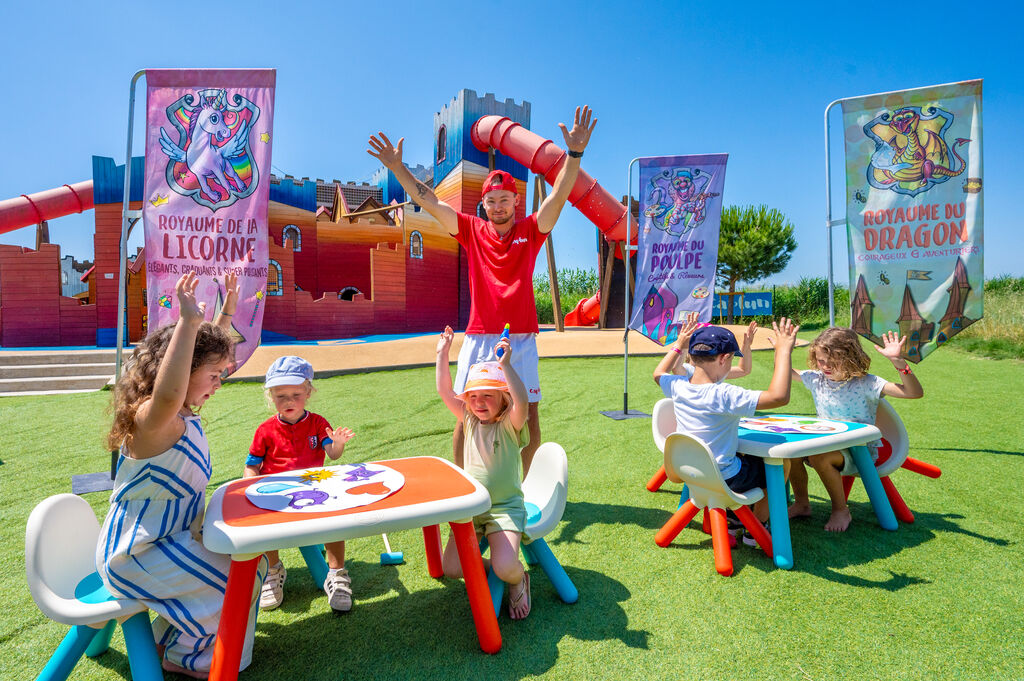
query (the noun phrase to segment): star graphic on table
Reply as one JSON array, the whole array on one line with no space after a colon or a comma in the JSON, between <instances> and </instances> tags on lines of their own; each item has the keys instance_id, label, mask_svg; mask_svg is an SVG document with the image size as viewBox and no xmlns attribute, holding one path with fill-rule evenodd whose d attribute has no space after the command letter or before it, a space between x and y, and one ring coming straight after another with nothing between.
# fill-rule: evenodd
<instances>
[{"instance_id":1,"label":"star graphic on table","mask_svg":"<svg viewBox=\"0 0 1024 681\"><path fill-rule=\"evenodd\" d=\"M363 480L367 480L374 476L378 475L381 471L370 471L362 464L354 464L350 470L348 475L344 480L348 482L353 482Z\"/></svg>"},{"instance_id":2,"label":"star graphic on table","mask_svg":"<svg viewBox=\"0 0 1024 681\"><path fill-rule=\"evenodd\" d=\"M270 133L266 132L264 132L260 134L260 141L264 143L269 143L271 139Z\"/></svg>"},{"instance_id":3,"label":"star graphic on table","mask_svg":"<svg viewBox=\"0 0 1024 681\"><path fill-rule=\"evenodd\" d=\"M334 477L334 473L323 469L309 470L301 476L301 479L306 482L319 482Z\"/></svg>"}]
</instances>

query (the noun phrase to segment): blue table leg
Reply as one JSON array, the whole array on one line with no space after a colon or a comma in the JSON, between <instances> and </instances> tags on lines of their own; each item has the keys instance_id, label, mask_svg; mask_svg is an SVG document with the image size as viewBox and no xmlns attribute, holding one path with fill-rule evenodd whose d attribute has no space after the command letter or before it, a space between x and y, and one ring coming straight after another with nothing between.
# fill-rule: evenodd
<instances>
[{"instance_id":1,"label":"blue table leg","mask_svg":"<svg viewBox=\"0 0 1024 681\"><path fill-rule=\"evenodd\" d=\"M777 459L765 459L765 465L770 521L770 527L775 565L782 569L791 569L794 564L786 499L786 484L782 461Z\"/></svg>"},{"instance_id":2,"label":"blue table leg","mask_svg":"<svg viewBox=\"0 0 1024 681\"><path fill-rule=\"evenodd\" d=\"M898 524L890 503L882 485L873 461L867 448L863 446L854 446L849 449L881 527L886 530L893 531L898 530Z\"/></svg>"},{"instance_id":3,"label":"blue table leg","mask_svg":"<svg viewBox=\"0 0 1024 681\"><path fill-rule=\"evenodd\" d=\"M533 554L563 602L568 603L575 603L578 599L578 591L565 571L542 538L533 541L528 547L528 551Z\"/></svg>"},{"instance_id":4,"label":"blue table leg","mask_svg":"<svg viewBox=\"0 0 1024 681\"><path fill-rule=\"evenodd\" d=\"M326 580L329 569L322 552L324 549L323 545L313 545L300 547L300 552L306 563L314 583L317 587L322 588Z\"/></svg>"}]
</instances>

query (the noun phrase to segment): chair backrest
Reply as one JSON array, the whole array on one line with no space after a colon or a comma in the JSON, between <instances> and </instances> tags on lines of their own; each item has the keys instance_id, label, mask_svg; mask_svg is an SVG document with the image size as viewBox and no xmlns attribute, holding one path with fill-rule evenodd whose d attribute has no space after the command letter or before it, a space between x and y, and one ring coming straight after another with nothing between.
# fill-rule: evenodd
<instances>
[{"instance_id":1,"label":"chair backrest","mask_svg":"<svg viewBox=\"0 0 1024 681\"><path fill-rule=\"evenodd\" d=\"M29 517L26 529L25 560L27 580L32 597L42 612L52 619L63 621L62 601L75 600L75 589L81 580L95 571L95 556L100 526L91 506L84 499L72 494L61 494L47 498L35 507Z\"/></svg>"},{"instance_id":2,"label":"chair backrest","mask_svg":"<svg viewBox=\"0 0 1024 681\"><path fill-rule=\"evenodd\" d=\"M541 510L541 519L529 527L531 537L535 539L543 537L558 524L564 512L567 496L568 467L566 454L561 446L553 442L546 442L541 445L534 454L527 477L523 480L522 487L525 501L533 504Z\"/></svg>"},{"instance_id":3,"label":"chair backrest","mask_svg":"<svg viewBox=\"0 0 1024 681\"><path fill-rule=\"evenodd\" d=\"M665 443L664 462L667 476L671 481L686 483L692 500L697 507L728 508L749 504L761 498L764 494L759 490L752 490L739 495L727 487L710 451L704 443L686 433L676 432L668 436Z\"/></svg>"},{"instance_id":4,"label":"chair backrest","mask_svg":"<svg viewBox=\"0 0 1024 681\"><path fill-rule=\"evenodd\" d=\"M665 442L668 436L677 430L677 424L672 401L670 398L662 398L656 402L653 409L652 420L652 433L654 441L660 452L664 452Z\"/></svg>"},{"instance_id":5,"label":"chair backrest","mask_svg":"<svg viewBox=\"0 0 1024 681\"><path fill-rule=\"evenodd\" d=\"M876 425L882 433L882 437L888 442L892 450L890 456L884 461L877 464L877 470L880 477L888 475L900 467L905 461L909 453L909 440L907 432L903 423L893 406L883 398L879 402L876 414Z\"/></svg>"}]
</instances>

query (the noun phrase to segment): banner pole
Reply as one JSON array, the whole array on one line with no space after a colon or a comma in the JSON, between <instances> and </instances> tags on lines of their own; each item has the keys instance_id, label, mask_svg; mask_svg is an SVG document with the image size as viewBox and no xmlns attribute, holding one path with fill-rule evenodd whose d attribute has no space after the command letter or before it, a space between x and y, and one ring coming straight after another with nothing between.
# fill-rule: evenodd
<instances>
[{"instance_id":1,"label":"banner pole","mask_svg":"<svg viewBox=\"0 0 1024 681\"><path fill-rule=\"evenodd\" d=\"M829 114L832 107L844 100L835 100L826 107L824 115L825 141L825 173L826 195L826 214L827 246L828 250L827 261L828 291L829 323L830 327L835 325L833 270L833 254L831 192L830 169L830 139Z\"/></svg>"},{"instance_id":2,"label":"banner pole","mask_svg":"<svg viewBox=\"0 0 1024 681\"><path fill-rule=\"evenodd\" d=\"M125 265L127 254L127 241L129 221L131 173L133 130L136 87L138 80L145 75L145 70L140 70L133 75L130 86L124 183L121 235L120 239L118 289L118 315L116 331L115 389L121 375L122 367L122 348L124 341L124 323L121 317L125 314L126 300Z\"/></svg>"},{"instance_id":3,"label":"banner pole","mask_svg":"<svg viewBox=\"0 0 1024 681\"><path fill-rule=\"evenodd\" d=\"M633 158L628 166L627 171L626 218L626 237L621 249L624 265L624 338L624 379L623 414L628 416L628 336L630 319L629 258L630 223L632 215L632 196L631 192L632 186L632 169L639 159Z\"/></svg>"}]
</instances>

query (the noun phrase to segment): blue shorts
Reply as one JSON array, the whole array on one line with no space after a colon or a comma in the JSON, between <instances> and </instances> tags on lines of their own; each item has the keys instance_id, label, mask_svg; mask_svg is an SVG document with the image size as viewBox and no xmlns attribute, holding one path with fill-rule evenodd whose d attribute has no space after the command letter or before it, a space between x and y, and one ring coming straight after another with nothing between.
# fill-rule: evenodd
<instances>
[{"instance_id":1,"label":"blue shorts","mask_svg":"<svg viewBox=\"0 0 1024 681\"><path fill-rule=\"evenodd\" d=\"M755 488L763 489L767 486L764 461L761 457L738 454L737 458L740 462L741 467L739 472L725 481L726 485L733 491L742 493Z\"/></svg>"}]
</instances>

